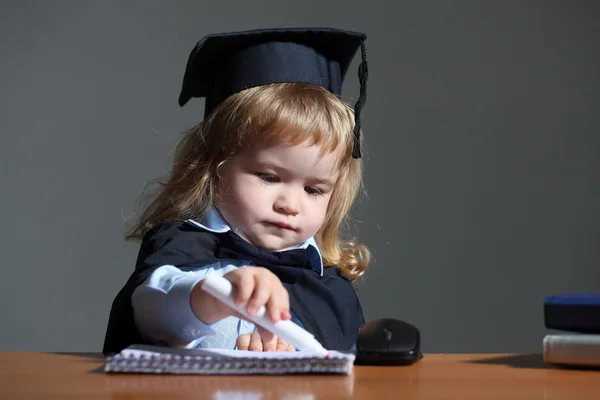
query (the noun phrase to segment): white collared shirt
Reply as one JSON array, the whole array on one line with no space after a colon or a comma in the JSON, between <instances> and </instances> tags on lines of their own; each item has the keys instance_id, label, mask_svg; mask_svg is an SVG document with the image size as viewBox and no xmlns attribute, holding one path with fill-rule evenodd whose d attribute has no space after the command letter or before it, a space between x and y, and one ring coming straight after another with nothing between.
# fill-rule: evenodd
<instances>
[{"instance_id":1,"label":"white collared shirt","mask_svg":"<svg viewBox=\"0 0 600 400\"><path fill-rule=\"evenodd\" d=\"M237 268L247 266L245 260L235 264L217 262L192 271L183 271L172 265L163 265L156 269L134 292L131 300L136 324L143 338L155 344L191 348L218 348L235 349L238 335L255 332L255 324L232 316L211 324L205 324L196 317L190 306L190 297L193 287L212 271L224 275ZM193 220L185 221L199 229L214 232L225 232L232 230L216 209L210 208L203 223ZM321 255L315 240L313 236L297 247L307 249L310 263L319 274L323 276L323 264Z\"/></svg>"}]
</instances>

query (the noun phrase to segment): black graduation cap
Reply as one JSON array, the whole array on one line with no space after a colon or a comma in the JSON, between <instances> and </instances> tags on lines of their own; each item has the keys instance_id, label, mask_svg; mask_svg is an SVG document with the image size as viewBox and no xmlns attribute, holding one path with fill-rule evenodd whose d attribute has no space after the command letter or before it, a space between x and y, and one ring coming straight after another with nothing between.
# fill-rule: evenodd
<instances>
[{"instance_id":1,"label":"black graduation cap","mask_svg":"<svg viewBox=\"0 0 600 400\"><path fill-rule=\"evenodd\" d=\"M355 107L355 121L353 158L361 157L359 142L360 128L360 112L366 100L366 83L368 74L365 45L366 34L331 28L273 28L207 35L199 41L189 55L178 104L183 107L192 97L205 97L205 117L209 115L217 105L230 95L251 87L274 83L289 82L302 82L321 86L341 98L342 84L350 64L357 50L361 49L362 60L358 72L360 83L360 95Z\"/></svg>"}]
</instances>

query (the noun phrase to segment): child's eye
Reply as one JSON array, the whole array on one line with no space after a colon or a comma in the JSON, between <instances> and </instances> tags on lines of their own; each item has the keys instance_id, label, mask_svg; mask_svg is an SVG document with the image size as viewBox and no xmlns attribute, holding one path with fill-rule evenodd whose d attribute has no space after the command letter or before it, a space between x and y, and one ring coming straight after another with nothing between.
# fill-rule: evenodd
<instances>
[{"instance_id":1,"label":"child's eye","mask_svg":"<svg viewBox=\"0 0 600 400\"><path fill-rule=\"evenodd\" d=\"M276 176L271 174L259 173L258 174L259 178L264 181L270 183L274 183L279 182L279 178Z\"/></svg>"},{"instance_id":2,"label":"child's eye","mask_svg":"<svg viewBox=\"0 0 600 400\"><path fill-rule=\"evenodd\" d=\"M305 191L311 196L318 196L323 194L323 193L319 188L315 187L305 187Z\"/></svg>"}]
</instances>

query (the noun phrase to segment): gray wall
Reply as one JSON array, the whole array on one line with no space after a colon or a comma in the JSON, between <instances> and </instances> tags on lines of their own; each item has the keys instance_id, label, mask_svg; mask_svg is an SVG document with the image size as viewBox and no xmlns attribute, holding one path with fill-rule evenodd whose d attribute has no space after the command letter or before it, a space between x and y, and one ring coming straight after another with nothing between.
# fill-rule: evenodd
<instances>
[{"instance_id":1,"label":"gray wall","mask_svg":"<svg viewBox=\"0 0 600 400\"><path fill-rule=\"evenodd\" d=\"M600 57L600 3L593 1L437 1L365 2L349 0L288 2L112 1L3 1L0 14L0 144L2 172L2 278L0 282L0 350L100 351L112 299L132 269L138 246L122 241L124 215L129 214L146 182L167 172L172 147L180 132L200 119L203 103L197 100L180 109L176 102L188 53L200 37L211 32L280 26L331 26L366 31L370 76L364 124L368 140L366 184L369 195L354 212L360 236L372 247L375 257L359 292L367 318L392 317L408 320L421 328L425 352L539 352L544 333L542 303L546 294L600 291ZM346 88L347 100L353 103L358 93L355 59Z\"/></svg>"}]
</instances>

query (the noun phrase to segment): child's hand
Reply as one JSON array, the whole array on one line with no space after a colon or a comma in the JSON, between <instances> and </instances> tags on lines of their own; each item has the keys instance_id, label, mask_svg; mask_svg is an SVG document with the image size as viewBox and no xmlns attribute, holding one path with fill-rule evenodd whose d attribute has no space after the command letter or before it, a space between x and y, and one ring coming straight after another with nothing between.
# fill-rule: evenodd
<instances>
[{"instance_id":1,"label":"child's hand","mask_svg":"<svg viewBox=\"0 0 600 400\"><path fill-rule=\"evenodd\" d=\"M294 347L286 342L282 339L258 326L257 327L257 331L252 333L244 334L238 336L236 343L238 350L263 351L295 351Z\"/></svg>"},{"instance_id":2,"label":"child's hand","mask_svg":"<svg viewBox=\"0 0 600 400\"><path fill-rule=\"evenodd\" d=\"M274 322L291 319L289 308L289 294L277 276L264 267L239 267L223 276L232 283L234 288L235 300L238 305L246 303L246 311L251 315L255 315L260 307L265 306L266 310L265 316L269 318ZM208 324L215 322L232 315L240 318L244 317L219 300L203 290L200 283L194 287L190 298L191 307L198 319Z\"/></svg>"},{"instance_id":3,"label":"child's hand","mask_svg":"<svg viewBox=\"0 0 600 400\"><path fill-rule=\"evenodd\" d=\"M289 298L288 293L277 276L267 269L262 267L251 267L250 266L236 269L223 276L231 282L235 289L235 302L239 306L247 302L246 306L246 310L250 316L254 316L261 306L265 306L266 310L266 314L274 323L284 318L284 320L291 319L291 315L289 311Z\"/></svg>"}]
</instances>

